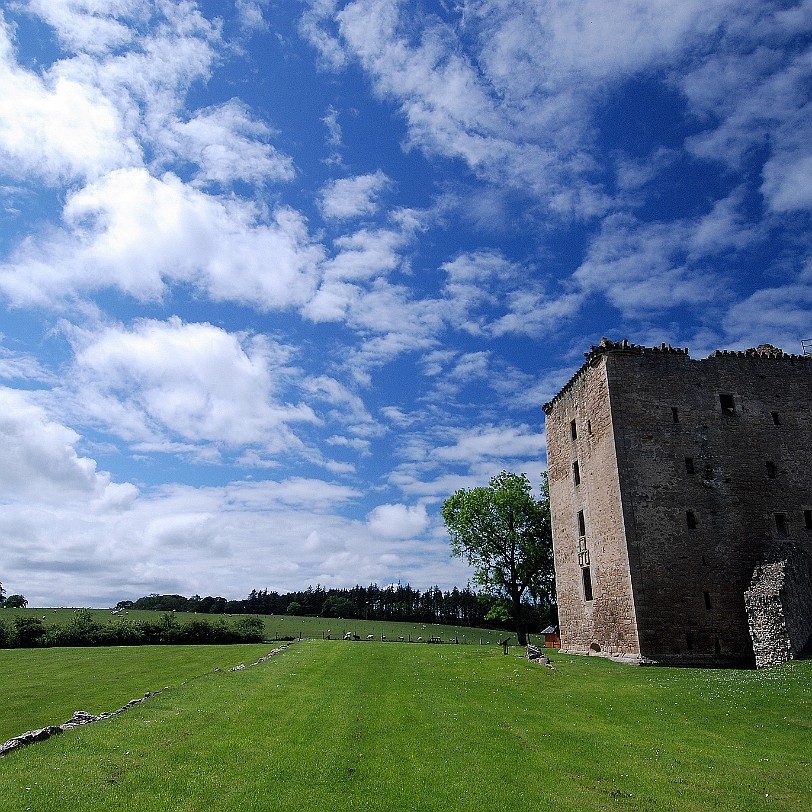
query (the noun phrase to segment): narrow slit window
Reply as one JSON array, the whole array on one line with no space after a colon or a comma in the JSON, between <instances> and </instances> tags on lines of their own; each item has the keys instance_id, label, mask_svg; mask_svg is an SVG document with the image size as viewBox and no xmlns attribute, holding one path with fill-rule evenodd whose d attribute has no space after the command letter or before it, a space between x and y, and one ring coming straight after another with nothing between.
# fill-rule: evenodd
<instances>
[{"instance_id":1,"label":"narrow slit window","mask_svg":"<svg viewBox=\"0 0 812 812\"><path fill-rule=\"evenodd\" d=\"M735 414L735 405L734 396L731 394L719 394L721 410L723 414Z\"/></svg>"},{"instance_id":2,"label":"narrow slit window","mask_svg":"<svg viewBox=\"0 0 812 812\"><path fill-rule=\"evenodd\" d=\"M587 420L587 433L590 435L592 435L592 428L591 421L589 420Z\"/></svg>"},{"instance_id":3,"label":"narrow slit window","mask_svg":"<svg viewBox=\"0 0 812 812\"><path fill-rule=\"evenodd\" d=\"M575 486L579 486L581 481L579 462L575 460L572 464L573 478Z\"/></svg>"},{"instance_id":4,"label":"narrow slit window","mask_svg":"<svg viewBox=\"0 0 812 812\"><path fill-rule=\"evenodd\" d=\"M579 510L577 514L578 532L579 536L582 537L586 536L585 525L585 520L583 510Z\"/></svg>"},{"instance_id":5,"label":"narrow slit window","mask_svg":"<svg viewBox=\"0 0 812 812\"><path fill-rule=\"evenodd\" d=\"M577 428L576 421L572 420L570 423L570 434L573 441L577 439Z\"/></svg>"},{"instance_id":6,"label":"narrow slit window","mask_svg":"<svg viewBox=\"0 0 812 812\"><path fill-rule=\"evenodd\" d=\"M812 530L812 510L804 510L804 525L806 530Z\"/></svg>"},{"instance_id":7,"label":"narrow slit window","mask_svg":"<svg viewBox=\"0 0 812 812\"><path fill-rule=\"evenodd\" d=\"M584 595L584 601L593 601L593 592L591 574L591 570L588 566L582 569L582 579Z\"/></svg>"},{"instance_id":8,"label":"narrow slit window","mask_svg":"<svg viewBox=\"0 0 812 812\"><path fill-rule=\"evenodd\" d=\"M710 593L707 591L703 592L704 603L706 610L711 610L712 606Z\"/></svg>"},{"instance_id":9,"label":"narrow slit window","mask_svg":"<svg viewBox=\"0 0 812 812\"><path fill-rule=\"evenodd\" d=\"M685 516L686 514L686 524L689 529L695 529L697 526L697 519L695 514L693 510L687 510Z\"/></svg>"},{"instance_id":10,"label":"narrow slit window","mask_svg":"<svg viewBox=\"0 0 812 812\"><path fill-rule=\"evenodd\" d=\"M776 532L779 538L788 538L788 531L786 514L782 513L775 513L774 516L776 528Z\"/></svg>"},{"instance_id":11,"label":"narrow slit window","mask_svg":"<svg viewBox=\"0 0 812 812\"><path fill-rule=\"evenodd\" d=\"M680 422L679 419L679 411L677 407L673 407L671 408L672 418L672 422L676 424Z\"/></svg>"},{"instance_id":12,"label":"narrow slit window","mask_svg":"<svg viewBox=\"0 0 812 812\"><path fill-rule=\"evenodd\" d=\"M689 457L685 457L685 467L686 473L690 475L694 475L695 471L694 462L693 458Z\"/></svg>"},{"instance_id":13,"label":"narrow slit window","mask_svg":"<svg viewBox=\"0 0 812 812\"><path fill-rule=\"evenodd\" d=\"M767 475L769 479L775 479L777 475L777 471L775 463L772 461L766 461L766 465Z\"/></svg>"},{"instance_id":14,"label":"narrow slit window","mask_svg":"<svg viewBox=\"0 0 812 812\"><path fill-rule=\"evenodd\" d=\"M771 414L772 419L773 423L776 427L781 425L779 413L775 411L774 410Z\"/></svg>"}]
</instances>

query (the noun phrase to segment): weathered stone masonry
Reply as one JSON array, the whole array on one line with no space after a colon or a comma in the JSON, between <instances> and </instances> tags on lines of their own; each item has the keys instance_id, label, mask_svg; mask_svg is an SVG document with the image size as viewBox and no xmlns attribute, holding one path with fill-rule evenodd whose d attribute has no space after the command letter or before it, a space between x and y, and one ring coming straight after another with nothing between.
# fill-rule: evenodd
<instances>
[{"instance_id":1,"label":"weathered stone masonry","mask_svg":"<svg viewBox=\"0 0 812 812\"><path fill-rule=\"evenodd\" d=\"M758 603L765 605L767 586L753 592L754 570L780 542L799 552L792 557L792 576L782 606L791 606L791 644L778 643L794 655L808 638L812 623L804 591L811 581L796 562L812 560L812 495L809 466L812 455L812 357L788 355L768 345L744 352L717 352L702 360L691 359L687 350L663 345L653 348L606 340L586 354L586 363L552 401L545 405L551 506L562 649L569 652L598 653L639 662L730 664L751 664L755 659L753 642L776 634L756 628L758 612L745 606L745 593L759 594Z\"/></svg>"}]
</instances>

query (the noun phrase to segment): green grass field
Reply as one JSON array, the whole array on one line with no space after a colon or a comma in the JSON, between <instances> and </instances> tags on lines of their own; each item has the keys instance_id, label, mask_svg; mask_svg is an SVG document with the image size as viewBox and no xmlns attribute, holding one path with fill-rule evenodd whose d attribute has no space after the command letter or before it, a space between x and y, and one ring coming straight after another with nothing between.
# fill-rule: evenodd
<instances>
[{"instance_id":1,"label":"green grass field","mask_svg":"<svg viewBox=\"0 0 812 812\"><path fill-rule=\"evenodd\" d=\"M266 644L229 646L150 646L95 648L72 648L0 650L0 742L31 729L66 722L77 709L97 714L114 711L133 699L211 672L216 668L228 668L240 662L254 662L269 651Z\"/></svg>"},{"instance_id":2,"label":"green grass field","mask_svg":"<svg viewBox=\"0 0 812 812\"><path fill-rule=\"evenodd\" d=\"M329 632L333 640L349 631L366 639L368 634L379 640L382 634L390 641L397 641L401 637L406 641L416 641L420 638L438 637L447 642L456 639L462 644L495 644L512 634L508 632L446 625L312 617L299 617L283 615L255 615L264 622L268 641L289 637L315 639L324 639ZM16 616L31 616L41 618L46 625L54 624L67 625L73 617L76 610L68 608L53 609L49 608L5 609L0 610L0 618L9 621ZM167 613L163 611L129 611L114 615L110 609L93 609L92 613L95 620L101 623L114 623L123 619L134 621L156 621ZM214 623L219 619L229 621L246 615L200 615L178 612L173 614L179 623L196 618L202 618ZM517 642L514 633L511 641Z\"/></svg>"},{"instance_id":3,"label":"green grass field","mask_svg":"<svg viewBox=\"0 0 812 812\"><path fill-rule=\"evenodd\" d=\"M61 735L0 758L0 810L808 810L812 808L812 662L796 662L765 671L631 668L596 658L554 656L557 672L528 662L519 648L504 657L498 647L373 645L315 640L295 644L263 665L232 673L211 671L202 646L149 648L163 657L163 666L177 681L147 679L162 657L142 666L145 683L136 695L164 681L174 687L115 718ZM62 657L69 649L1 652L4 686L29 673L43 673L39 686L29 677L27 700L19 701L17 713L34 712L43 694L60 695L70 682L99 685L97 699L104 707L86 707L72 686L70 711L113 709L108 681L117 672L116 656L130 656L137 649L87 649L85 664L74 663L71 680L61 679L52 658ZM226 660L248 662L246 647L216 647ZM201 652L200 669L188 659Z\"/></svg>"}]
</instances>

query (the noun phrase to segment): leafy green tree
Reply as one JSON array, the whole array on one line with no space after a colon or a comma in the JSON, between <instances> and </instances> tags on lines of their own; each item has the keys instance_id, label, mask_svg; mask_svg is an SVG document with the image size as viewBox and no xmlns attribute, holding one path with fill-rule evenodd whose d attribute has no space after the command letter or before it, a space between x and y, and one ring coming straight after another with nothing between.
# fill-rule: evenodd
<instances>
[{"instance_id":1,"label":"leafy green tree","mask_svg":"<svg viewBox=\"0 0 812 812\"><path fill-rule=\"evenodd\" d=\"M527 475L503 472L491 478L488 486L459 490L443 502L442 514L451 539L452 554L466 559L474 569L474 580L492 595L507 601L520 645L527 645L526 604L530 601L552 603L554 593L554 576L548 487L546 474L542 474L541 497L535 499Z\"/></svg>"},{"instance_id":2,"label":"leafy green tree","mask_svg":"<svg viewBox=\"0 0 812 812\"><path fill-rule=\"evenodd\" d=\"M28 604L28 600L23 596L16 593L5 598L3 605L7 608L26 608Z\"/></svg>"},{"instance_id":3,"label":"leafy green tree","mask_svg":"<svg viewBox=\"0 0 812 812\"><path fill-rule=\"evenodd\" d=\"M0 606L1 608L4 604L5 595L5 591L2 585L2 583L0 583Z\"/></svg>"},{"instance_id":4,"label":"leafy green tree","mask_svg":"<svg viewBox=\"0 0 812 812\"><path fill-rule=\"evenodd\" d=\"M512 614L509 601L497 599L492 605L486 614L484 619L487 621L508 624L512 619Z\"/></svg>"},{"instance_id":5,"label":"leafy green tree","mask_svg":"<svg viewBox=\"0 0 812 812\"><path fill-rule=\"evenodd\" d=\"M41 619L30 616L19 616L14 618L13 634L16 647L27 648L34 647L40 644L45 636L47 631Z\"/></svg>"},{"instance_id":6,"label":"leafy green tree","mask_svg":"<svg viewBox=\"0 0 812 812\"><path fill-rule=\"evenodd\" d=\"M245 617L237 620L234 624L234 629L238 636L241 642L255 642L260 643L264 641L265 637L265 624L260 618L254 617Z\"/></svg>"},{"instance_id":7,"label":"leafy green tree","mask_svg":"<svg viewBox=\"0 0 812 812\"><path fill-rule=\"evenodd\" d=\"M325 601L322 608L321 616L328 618L353 618L357 617L357 608L349 598L340 594L336 594L328 597Z\"/></svg>"},{"instance_id":8,"label":"leafy green tree","mask_svg":"<svg viewBox=\"0 0 812 812\"><path fill-rule=\"evenodd\" d=\"M56 625L49 628L48 638L43 642L47 645L62 646L91 646L98 645L99 637L102 627L90 609L76 609L70 620L63 626Z\"/></svg>"}]
</instances>

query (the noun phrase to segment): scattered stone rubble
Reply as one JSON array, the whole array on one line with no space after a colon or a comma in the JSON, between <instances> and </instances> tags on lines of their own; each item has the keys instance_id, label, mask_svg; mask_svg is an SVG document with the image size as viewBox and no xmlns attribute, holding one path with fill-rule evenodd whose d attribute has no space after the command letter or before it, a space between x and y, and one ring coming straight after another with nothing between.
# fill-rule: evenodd
<instances>
[{"instance_id":1,"label":"scattered stone rubble","mask_svg":"<svg viewBox=\"0 0 812 812\"><path fill-rule=\"evenodd\" d=\"M534 644L528 644L527 649L527 656L528 660L540 663L553 670L558 670L552 664L549 659L540 647Z\"/></svg>"},{"instance_id":2,"label":"scattered stone rubble","mask_svg":"<svg viewBox=\"0 0 812 812\"><path fill-rule=\"evenodd\" d=\"M60 725L53 725L38 729L28 731L5 742L0 745L0 757L21 747L44 740L74 728L113 717L146 700L163 692L167 687L160 691L154 692L146 692L143 698L138 698L131 700L118 710L95 715L83 710L75 711L71 719ZM284 645L274 649L251 665L258 665L267 661L272 657L284 651L288 647ZM244 663L227 670L231 672L244 670L248 667Z\"/></svg>"},{"instance_id":3,"label":"scattered stone rubble","mask_svg":"<svg viewBox=\"0 0 812 812\"><path fill-rule=\"evenodd\" d=\"M253 666L258 665L267 661L272 657L284 651L287 647L287 645L283 645L276 648L255 662L251 664ZM240 664L227 670L233 672L245 670L248 667L244 664Z\"/></svg>"}]
</instances>

